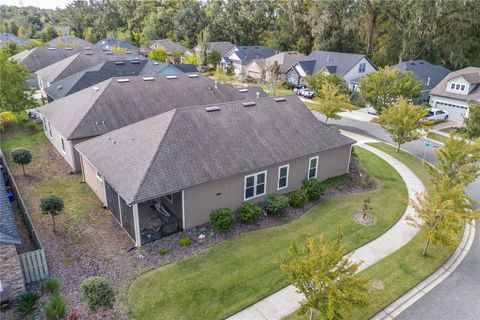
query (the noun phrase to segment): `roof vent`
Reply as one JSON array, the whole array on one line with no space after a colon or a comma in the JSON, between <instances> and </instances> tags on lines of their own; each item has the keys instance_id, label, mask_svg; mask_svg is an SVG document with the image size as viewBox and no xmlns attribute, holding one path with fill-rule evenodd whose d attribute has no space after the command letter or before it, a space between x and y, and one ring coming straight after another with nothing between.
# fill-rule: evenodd
<instances>
[{"instance_id":1,"label":"roof vent","mask_svg":"<svg viewBox=\"0 0 480 320\"><path fill-rule=\"evenodd\" d=\"M244 89L239 89L239 92L243 93L248 92L248 88L242 88Z\"/></svg>"},{"instance_id":2,"label":"roof vent","mask_svg":"<svg viewBox=\"0 0 480 320\"><path fill-rule=\"evenodd\" d=\"M278 97L274 98L274 101L277 102L282 102L286 101L286 98L284 97Z\"/></svg>"},{"instance_id":3,"label":"roof vent","mask_svg":"<svg viewBox=\"0 0 480 320\"><path fill-rule=\"evenodd\" d=\"M153 81L154 79L154 77L143 77L143 79L142 77L143 81Z\"/></svg>"},{"instance_id":4,"label":"roof vent","mask_svg":"<svg viewBox=\"0 0 480 320\"><path fill-rule=\"evenodd\" d=\"M131 64L140 64L140 61L138 60L133 60L132 59Z\"/></svg>"},{"instance_id":5,"label":"roof vent","mask_svg":"<svg viewBox=\"0 0 480 320\"><path fill-rule=\"evenodd\" d=\"M247 102L242 103L244 107L248 107L255 106L255 102L251 101Z\"/></svg>"},{"instance_id":6,"label":"roof vent","mask_svg":"<svg viewBox=\"0 0 480 320\"><path fill-rule=\"evenodd\" d=\"M87 51L86 50L85 55L93 55L93 53L88 51Z\"/></svg>"},{"instance_id":7,"label":"roof vent","mask_svg":"<svg viewBox=\"0 0 480 320\"><path fill-rule=\"evenodd\" d=\"M89 47L84 47L85 50L91 50L93 48Z\"/></svg>"},{"instance_id":8,"label":"roof vent","mask_svg":"<svg viewBox=\"0 0 480 320\"><path fill-rule=\"evenodd\" d=\"M48 47L48 50L56 50L56 48L54 47Z\"/></svg>"},{"instance_id":9,"label":"roof vent","mask_svg":"<svg viewBox=\"0 0 480 320\"><path fill-rule=\"evenodd\" d=\"M259 99L260 97L260 92L256 92L256 98Z\"/></svg>"},{"instance_id":10,"label":"roof vent","mask_svg":"<svg viewBox=\"0 0 480 320\"><path fill-rule=\"evenodd\" d=\"M117 79L117 82L120 83L125 83L129 82L129 79L125 79L127 78L123 79Z\"/></svg>"},{"instance_id":11,"label":"roof vent","mask_svg":"<svg viewBox=\"0 0 480 320\"><path fill-rule=\"evenodd\" d=\"M66 47L65 50L72 50L74 49L70 47Z\"/></svg>"},{"instance_id":12,"label":"roof vent","mask_svg":"<svg viewBox=\"0 0 480 320\"><path fill-rule=\"evenodd\" d=\"M113 52L109 51L109 52L104 53L107 55L113 55Z\"/></svg>"},{"instance_id":13,"label":"roof vent","mask_svg":"<svg viewBox=\"0 0 480 320\"><path fill-rule=\"evenodd\" d=\"M117 61L116 60L115 65L123 65L126 64L122 61Z\"/></svg>"},{"instance_id":14,"label":"roof vent","mask_svg":"<svg viewBox=\"0 0 480 320\"><path fill-rule=\"evenodd\" d=\"M102 125L105 125L105 121L103 119L101 122Z\"/></svg>"},{"instance_id":15,"label":"roof vent","mask_svg":"<svg viewBox=\"0 0 480 320\"><path fill-rule=\"evenodd\" d=\"M423 64L424 64L424 61L421 61L418 63Z\"/></svg>"},{"instance_id":16,"label":"roof vent","mask_svg":"<svg viewBox=\"0 0 480 320\"><path fill-rule=\"evenodd\" d=\"M197 78L200 76L197 74L189 74L188 77L191 78Z\"/></svg>"},{"instance_id":17,"label":"roof vent","mask_svg":"<svg viewBox=\"0 0 480 320\"><path fill-rule=\"evenodd\" d=\"M153 62L154 65L158 65L160 63L157 62Z\"/></svg>"},{"instance_id":18,"label":"roof vent","mask_svg":"<svg viewBox=\"0 0 480 320\"><path fill-rule=\"evenodd\" d=\"M95 86L94 85L93 90L98 91L99 89L99 87Z\"/></svg>"},{"instance_id":19,"label":"roof vent","mask_svg":"<svg viewBox=\"0 0 480 320\"><path fill-rule=\"evenodd\" d=\"M207 112L211 112L220 111L220 108L217 106L213 106L209 107L205 107L205 109Z\"/></svg>"},{"instance_id":20,"label":"roof vent","mask_svg":"<svg viewBox=\"0 0 480 320\"><path fill-rule=\"evenodd\" d=\"M127 54L131 54L133 53L129 51L127 51L123 53Z\"/></svg>"},{"instance_id":21,"label":"roof vent","mask_svg":"<svg viewBox=\"0 0 480 320\"><path fill-rule=\"evenodd\" d=\"M166 76L166 79L175 79L179 78L175 75L170 75Z\"/></svg>"},{"instance_id":22,"label":"roof vent","mask_svg":"<svg viewBox=\"0 0 480 320\"><path fill-rule=\"evenodd\" d=\"M56 88L61 89L63 88L62 85L57 85L59 86Z\"/></svg>"}]
</instances>

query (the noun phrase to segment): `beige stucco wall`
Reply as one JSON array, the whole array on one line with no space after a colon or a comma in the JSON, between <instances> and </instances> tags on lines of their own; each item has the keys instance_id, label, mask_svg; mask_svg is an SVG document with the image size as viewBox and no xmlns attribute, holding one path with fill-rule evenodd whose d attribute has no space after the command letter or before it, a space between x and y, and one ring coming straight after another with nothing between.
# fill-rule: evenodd
<instances>
[{"instance_id":1,"label":"beige stucco wall","mask_svg":"<svg viewBox=\"0 0 480 320\"><path fill-rule=\"evenodd\" d=\"M0 293L0 299L1 301L9 299L12 300L16 296L25 292L24 281L18 256L16 250L15 245L11 244L0 243L0 281L2 285L4 291Z\"/></svg>"},{"instance_id":2,"label":"beige stucco wall","mask_svg":"<svg viewBox=\"0 0 480 320\"><path fill-rule=\"evenodd\" d=\"M94 192L97 196L102 202L106 206L107 204L106 199L104 182L99 180L96 175L96 168L87 160L83 157L80 156L81 165L83 170L82 173L84 180Z\"/></svg>"},{"instance_id":3,"label":"beige stucco wall","mask_svg":"<svg viewBox=\"0 0 480 320\"><path fill-rule=\"evenodd\" d=\"M227 178L214 181L184 190L184 206L185 228L189 228L195 226L205 223L209 221L209 215L213 209L225 207L235 210L244 202L244 182L245 176L267 170L267 194L253 199L253 201L260 202L265 200L266 195L272 193L279 193L283 194L288 193L302 185L302 181L306 178L310 158L319 155L319 160L317 178L321 180L340 175L348 172L348 166L350 158L350 146L346 146L341 148L326 151L319 154L314 154L269 167L263 168L247 173ZM278 173L278 168L289 163L288 187L277 191Z\"/></svg>"}]
</instances>

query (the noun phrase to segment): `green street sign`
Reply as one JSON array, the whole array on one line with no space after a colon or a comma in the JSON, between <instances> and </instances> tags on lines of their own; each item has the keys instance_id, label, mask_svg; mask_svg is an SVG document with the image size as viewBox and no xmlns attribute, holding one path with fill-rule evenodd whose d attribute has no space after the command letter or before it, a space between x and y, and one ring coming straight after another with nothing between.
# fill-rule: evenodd
<instances>
[{"instance_id":1,"label":"green street sign","mask_svg":"<svg viewBox=\"0 0 480 320\"><path fill-rule=\"evenodd\" d=\"M427 140L424 140L424 144L425 148L431 147L432 144L431 141Z\"/></svg>"}]
</instances>

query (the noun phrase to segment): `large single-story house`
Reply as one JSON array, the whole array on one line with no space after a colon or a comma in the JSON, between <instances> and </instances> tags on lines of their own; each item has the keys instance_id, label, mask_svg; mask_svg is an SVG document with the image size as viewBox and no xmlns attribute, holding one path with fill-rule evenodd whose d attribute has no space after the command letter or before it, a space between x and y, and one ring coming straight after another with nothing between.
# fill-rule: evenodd
<instances>
[{"instance_id":1,"label":"large single-story house","mask_svg":"<svg viewBox=\"0 0 480 320\"><path fill-rule=\"evenodd\" d=\"M25 292L25 288L23 276L18 255L15 246L21 244L21 239L17 229L15 219L9 199L7 197L7 191L3 175L3 170L0 170L0 302L2 305L4 301L12 301L17 296Z\"/></svg>"},{"instance_id":2,"label":"large single-story house","mask_svg":"<svg viewBox=\"0 0 480 320\"><path fill-rule=\"evenodd\" d=\"M8 43L13 42L17 45L20 46L27 46L29 43L28 39L21 38L13 34L9 33L0 33L0 47L5 47Z\"/></svg>"},{"instance_id":3,"label":"large single-story house","mask_svg":"<svg viewBox=\"0 0 480 320\"><path fill-rule=\"evenodd\" d=\"M80 46L87 47L92 46L92 43L72 35L63 35L46 42L47 47L48 46Z\"/></svg>"},{"instance_id":4,"label":"large single-story house","mask_svg":"<svg viewBox=\"0 0 480 320\"><path fill-rule=\"evenodd\" d=\"M269 71L272 65L276 62L279 67L279 72L278 81L284 82L285 78L285 73L295 64L300 60L305 58L306 56L296 51L287 51L279 53L267 58L259 59L255 59L250 62L246 67L246 71L248 76L256 80L265 81L270 81L271 77L271 72Z\"/></svg>"},{"instance_id":5,"label":"large single-story house","mask_svg":"<svg viewBox=\"0 0 480 320\"><path fill-rule=\"evenodd\" d=\"M220 64L222 68L226 69L229 63L233 63L234 72L238 75L242 74L246 74L246 66L254 59L261 59L270 57L278 53L263 46L235 46L226 55L222 57Z\"/></svg>"},{"instance_id":6,"label":"large single-story house","mask_svg":"<svg viewBox=\"0 0 480 320\"><path fill-rule=\"evenodd\" d=\"M83 179L96 193L135 242L139 246L181 229L188 229L208 222L211 211L218 208L236 209L245 201L262 202L268 194L276 193L285 194L301 186L303 180L316 178L321 180L347 173L349 169L352 140L320 122L296 96L291 95L175 109L86 141L75 146L81 155Z\"/></svg>"},{"instance_id":7,"label":"large single-story house","mask_svg":"<svg viewBox=\"0 0 480 320\"><path fill-rule=\"evenodd\" d=\"M49 102L56 100L111 78L114 77L127 77L141 75L174 74L196 72L199 70L193 65L173 65L146 59L130 60L105 61L97 65L52 83L49 87L43 88L46 94Z\"/></svg>"},{"instance_id":8,"label":"large single-story house","mask_svg":"<svg viewBox=\"0 0 480 320\"><path fill-rule=\"evenodd\" d=\"M421 93L421 97L416 100L417 103L428 102L429 98L430 91L444 78L450 73L450 70L442 66L438 65L434 65L424 60L410 60L399 63L391 67L400 71L405 72L409 71L412 72L416 79L422 81L424 85Z\"/></svg>"},{"instance_id":9,"label":"large single-story house","mask_svg":"<svg viewBox=\"0 0 480 320\"><path fill-rule=\"evenodd\" d=\"M309 76L321 71L331 74L336 74L344 79L350 91L354 91L358 89L359 79L365 75L372 72L376 72L377 68L366 55L326 51L313 51L312 53L292 66L286 73L286 81L290 83L297 84L304 82L305 77Z\"/></svg>"},{"instance_id":10,"label":"large single-story house","mask_svg":"<svg viewBox=\"0 0 480 320\"><path fill-rule=\"evenodd\" d=\"M121 40L113 38L107 38L100 40L94 44L94 47L99 48L104 51L112 51L112 47L116 47L126 50L124 51L132 52L136 53L138 49L136 46L126 41Z\"/></svg>"},{"instance_id":11,"label":"large single-story house","mask_svg":"<svg viewBox=\"0 0 480 320\"><path fill-rule=\"evenodd\" d=\"M456 120L463 121L464 117L468 117L469 113L469 105L472 103L480 103L480 68L476 67L470 67L452 72L437 84L430 92L430 106L444 110L449 112L449 118Z\"/></svg>"},{"instance_id":12,"label":"large single-story house","mask_svg":"<svg viewBox=\"0 0 480 320\"><path fill-rule=\"evenodd\" d=\"M206 51L207 53L218 52L220 55L222 57L228 54L235 46L235 45L230 42L226 41L219 41L217 42L207 42L206 45ZM201 49L200 45L196 45L193 49L196 54L199 55L201 54Z\"/></svg>"},{"instance_id":13,"label":"large single-story house","mask_svg":"<svg viewBox=\"0 0 480 320\"><path fill-rule=\"evenodd\" d=\"M73 55L39 70L35 72L38 79L39 88L42 90L49 87L51 83L58 81L99 64L100 63L106 61L118 61L118 63L125 63L121 60L138 60L144 58L127 52L106 52L97 48L92 49L88 49Z\"/></svg>"},{"instance_id":14,"label":"large single-story house","mask_svg":"<svg viewBox=\"0 0 480 320\"><path fill-rule=\"evenodd\" d=\"M176 108L224 102L261 97L266 95L261 88L253 87L242 89L238 89L229 84L222 84L198 74L184 74L173 75L138 76L118 78L112 78L47 104L37 109L43 121L45 133L53 145L65 159L75 173L80 171L80 158L74 147L76 144L94 137Z\"/></svg>"}]
</instances>

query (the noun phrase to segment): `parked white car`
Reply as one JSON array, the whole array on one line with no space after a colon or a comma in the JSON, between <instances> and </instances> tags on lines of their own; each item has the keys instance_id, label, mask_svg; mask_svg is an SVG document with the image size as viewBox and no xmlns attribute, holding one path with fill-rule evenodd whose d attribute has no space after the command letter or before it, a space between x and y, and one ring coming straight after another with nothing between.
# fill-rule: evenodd
<instances>
[{"instance_id":1,"label":"parked white car","mask_svg":"<svg viewBox=\"0 0 480 320\"><path fill-rule=\"evenodd\" d=\"M425 118L428 120L440 120L444 121L448 120L449 115L448 112L437 108L430 108L428 115Z\"/></svg>"},{"instance_id":2,"label":"parked white car","mask_svg":"<svg viewBox=\"0 0 480 320\"><path fill-rule=\"evenodd\" d=\"M368 107L367 108L367 113L370 114L374 115L378 115L378 112L374 107L370 106Z\"/></svg>"}]
</instances>

